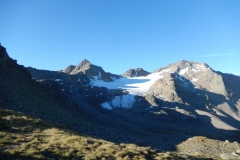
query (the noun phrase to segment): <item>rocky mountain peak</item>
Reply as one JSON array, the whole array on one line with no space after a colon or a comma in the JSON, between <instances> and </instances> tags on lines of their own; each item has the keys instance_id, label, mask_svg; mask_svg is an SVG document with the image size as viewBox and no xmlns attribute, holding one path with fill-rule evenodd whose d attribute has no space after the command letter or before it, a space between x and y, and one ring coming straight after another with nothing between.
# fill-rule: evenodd
<instances>
[{"instance_id":1,"label":"rocky mountain peak","mask_svg":"<svg viewBox=\"0 0 240 160\"><path fill-rule=\"evenodd\" d=\"M155 73L160 72L164 70L168 70L172 73L174 73L174 72L182 74L188 71L197 72L207 71L207 70L211 69L206 63L200 62L195 62L183 60L181 60L179 61L171 64L166 67L160 68L152 72Z\"/></svg>"},{"instance_id":2,"label":"rocky mountain peak","mask_svg":"<svg viewBox=\"0 0 240 160\"><path fill-rule=\"evenodd\" d=\"M67 67L63 70L61 70L61 72L69 74L73 71L72 70L77 66L73 65L71 65Z\"/></svg>"},{"instance_id":3,"label":"rocky mountain peak","mask_svg":"<svg viewBox=\"0 0 240 160\"><path fill-rule=\"evenodd\" d=\"M126 71L126 72L122 74L122 76L127 77L133 77L146 76L150 74L150 73L146 71L142 68L136 68L134 69L130 69Z\"/></svg>"},{"instance_id":4,"label":"rocky mountain peak","mask_svg":"<svg viewBox=\"0 0 240 160\"><path fill-rule=\"evenodd\" d=\"M87 65L92 64L86 59L82 60L79 64L80 65Z\"/></svg>"},{"instance_id":5,"label":"rocky mountain peak","mask_svg":"<svg viewBox=\"0 0 240 160\"><path fill-rule=\"evenodd\" d=\"M88 70L93 66L95 66L91 64L88 60L84 59L84 60L80 62L77 66L70 66L68 69L72 71L68 74L73 74L71 75L75 74L79 74L77 73L81 72L85 73L86 70Z\"/></svg>"},{"instance_id":6,"label":"rocky mountain peak","mask_svg":"<svg viewBox=\"0 0 240 160\"><path fill-rule=\"evenodd\" d=\"M71 65L67 67L63 70L58 71L61 73L67 73L69 75L79 75L83 74L89 78L94 79L100 79L108 82L114 80L111 78L117 78L120 76L105 72L102 68L102 67L92 64L86 59L83 59L79 64L75 66L76 65Z\"/></svg>"}]
</instances>

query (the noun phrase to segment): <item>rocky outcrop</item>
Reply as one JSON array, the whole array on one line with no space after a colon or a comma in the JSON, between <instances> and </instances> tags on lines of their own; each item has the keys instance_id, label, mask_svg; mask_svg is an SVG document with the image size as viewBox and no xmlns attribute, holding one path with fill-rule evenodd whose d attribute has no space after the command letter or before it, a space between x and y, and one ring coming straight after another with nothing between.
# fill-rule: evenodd
<instances>
[{"instance_id":1,"label":"rocky outcrop","mask_svg":"<svg viewBox=\"0 0 240 160\"><path fill-rule=\"evenodd\" d=\"M62 95L61 91L54 81L50 80L48 84L45 89L41 84L32 79L31 75L25 67L17 64L17 61L9 57L4 47L0 46L0 107L3 109L8 109L17 111L25 113L29 115L35 116L44 120L55 122L63 124L67 124L69 127L73 127L75 122L80 120L79 115L81 114L81 110L75 103L70 100L66 96ZM78 113L78 118L74 113Z\"/></svg>"},{"instance_id":2,"label":"rocky outcrop","mask_svg":"<svg viewBox=\"0 0 240 160\"><path fill-rule=\"evenodd\" d=\"M64 69L65 70L61 70L58 72L66 73L70 75L76 75L81 74L81 73L86 75L89 78L95 78L103 80L107 82L113 81L113 79L118 78L119 78L119 76L106 72L100 67L92 64L87 60L85 58L84 60L80 62L77 66L71 65Z\"/></svg>"},{"instance_id":3,"label":"rocky outcrop","mask_svg":"<svg viewBox=\"0 0 240 160\"><path fill-rule=\"evenodd\" d=\"M158 101L156 97L152 95L148 95L150 94L146 95L145 99L146 99L147 102L153 106L158 106Z\"/></svg>"},{"instance_id":4,"label":"rocky outcrop","mask_svg":"<svg viewBox=\"0 0 240 160\"><path fill-rule=\"evenodd\" d=\"M122 74L122 76L127 77L135 77L146 76L150 74L150 73L144 70L142 69L144 68L137 68L133 69L130 69L126 71L126 72Z\"/></svg>"},{"instance_id":5,"label":"rocky outcrop","mask_svg":"<svg viewBox=\"0 0 240 160\"><path fill-rule=\"evenodd\" d=\"M165 73L164 78L158 80L149 88L148 93L148 94L153 95L158 98L166 101L173 102L175 101L176 102L182 103L182 99L181 98L178 94L176 87L177 84L176 83L174 80L174 75L172 74L166 74Z\"/></svg>"},{"instance_id":6,"label":"rocky outcrop","mask_svg":"<svg viewBox=\"0 0 240 160\"><path fill-rule=\"evenodd\" d=\"M72 65L69 66L63 70L61 70L61 72L69 74L73 71L76 66Z\"/></svg>"}]
</instances>

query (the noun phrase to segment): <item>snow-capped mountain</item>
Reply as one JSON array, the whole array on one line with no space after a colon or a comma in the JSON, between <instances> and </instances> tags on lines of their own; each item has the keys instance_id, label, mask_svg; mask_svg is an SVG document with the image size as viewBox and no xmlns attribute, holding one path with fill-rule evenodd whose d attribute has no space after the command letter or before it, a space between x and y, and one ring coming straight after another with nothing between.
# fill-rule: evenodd
<instances>
[{"instance_id":1,"label":"snow-capped mountain","mask_svg":"<svg viewBox=\"0 0 240 160\"><path fill-rule=\"evenodd\" d=\"M77 65L72 65L63 70L57 71L40 70L30 67L26 68L17 64L16 60L11 59L8 55L5 48L0 45L0 79L1 83L0 92L0 108L13 110L37 117L47 121L61 124L80 133L111 141L115 143L133 143L142 146L148 146L165 151L170 150L175 150L175 146L181 143L187 139L194 136L205 136L221 140L230 140L223 143L219 140L219 144L223 147L226 142L239 140L240 118L240 77L215 71L206 64L202 63L184 61L180 61L154 71L145 75L133 74L129 74L129 76L121 76L105 72L101 67L92 64L88 61L84 60ZM7 118L11 121L11 117L4 117ZM205 141L200 140L204 145Z\"/></svg>"},{"instance_id":2,"label":"snow-capped mountain","mask_svg":"<svg viewBox=\"0 0 240 160\"><path fill-rule=\"evenodd\" d=\"M105 72L102 68L91 64L88 60L84 60L77 66L72 65L58 72L48 72L46 79L51 79L56 81L62 89L63 92L81 106L88 104L85 109L92 114L97 115L96 117L102 117L102 114L112 117L115 114L125 113L127 109L129 114L140 114L142 118L149 120L160 121L167 121L171 123L176 120L182 120L181 125L190 126L194 128L194 124L202 125L208 128L214 128L226 130L236 130L240 129L240 79L238 76L221 73L215 71L206 64L197 62L190 62L183 60L169 65L149 73L140 68L129 70L120 76ZM43 76L43 71L35 70L28 68L34 79L40 80L39 77Z\"/></svg>"}]
</instances>

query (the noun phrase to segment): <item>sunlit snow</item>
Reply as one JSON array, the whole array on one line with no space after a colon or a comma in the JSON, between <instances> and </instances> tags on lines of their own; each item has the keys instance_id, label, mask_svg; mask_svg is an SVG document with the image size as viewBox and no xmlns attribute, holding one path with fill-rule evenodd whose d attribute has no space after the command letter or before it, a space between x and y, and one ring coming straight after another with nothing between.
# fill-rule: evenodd
<instances>
[{"instance_id":1,"label":"sunlit snow","mask_svg":"<svg viewBox=\"0 0 240 160\"><path fill-rule=\"evenodd\" d=\"M133 103L135 100L135 95L139 95L144 94L148 91L150 86L157 80L161 78L163 78L163 73L168 72L172 69L167 69L169 70L163 70L159 72L150 74L151 75L140 77L134 77L130 78L122 77L118 79L116 79L112 82L106 82L100 79L97 79L95 78L91 80L91 85L94 86L105 87L109 89L124 89L128 91L130 93L125 95L119 96L115 96L115 97L112 101L108 103L109 102L102 103L101 106L106 109L112 109L111 106L116 107L127 108L125 109L131 108Z\"/></svg>"},{"instance_id":2,"label":"sunlit snow","mask_svg":"<svg viewBox=\"0 0 240 160\"><path fill-rule=\"evenodd\" d=\"M190 81L195 82L199 80L195 78L194 78Z\"/></svg>"},{"instance_id":3,"label":"sunlit snow","mask_svg":"<svg viewBox=\"0 0 240 160\"><path fill-rule=\"evenodd\" d=\"M183 74L188 73L188 66L187 68L180 70L179 74L181 75L185 75Z\"/></svg>"},{"instance_id":4,"label":"sunlit snow","mask_svg":"<svg viewBox=\"0 0 240 160\"><path fill-rule=\"evenodd\" d=\"M208 69L203 65L199 65L199 64L194 67L197 69L192 69L192 71L196 72L205 71Z\"/></svg>"},{"instance_id":5,"label":"sunlit snow","mask_svg":"<svg viewBox=\"0 0 240 160\"><path fill-rule=\"evenodd\" d=\"M128 91L130 93L128 94L136 95L145 94L148 90L151 85L157 80L161 78L163 78L163 73L171 71L169 70L162 70L162 71L155 73L150 74L147 76L139 77L135 77L129 78L123 77L119 79L116 79L112 82L107 82L97 79L92 79L91 81L91 85L96 86L109 88L107 89L124 89Z\"/></svg>"}]
</instances>

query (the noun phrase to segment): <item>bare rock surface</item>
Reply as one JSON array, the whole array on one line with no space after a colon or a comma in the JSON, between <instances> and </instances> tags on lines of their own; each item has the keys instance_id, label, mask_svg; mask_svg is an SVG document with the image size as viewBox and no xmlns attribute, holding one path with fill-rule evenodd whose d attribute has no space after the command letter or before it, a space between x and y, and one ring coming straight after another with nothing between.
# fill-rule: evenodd
<instances>
[{"instance_id":1,"label":"bare rock surface","mask_svg":"<svg viewBox=\"0 0 240 160\"><path fill-rule=\"evenodd\" d=\"M122 76L127 77L135 77L146 76L150 74L150 73L146 71L142 68L136 68L134 69L130 69L126 71L126 72L122 74Z\"/></svg>"}]
</instances>

